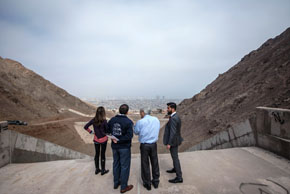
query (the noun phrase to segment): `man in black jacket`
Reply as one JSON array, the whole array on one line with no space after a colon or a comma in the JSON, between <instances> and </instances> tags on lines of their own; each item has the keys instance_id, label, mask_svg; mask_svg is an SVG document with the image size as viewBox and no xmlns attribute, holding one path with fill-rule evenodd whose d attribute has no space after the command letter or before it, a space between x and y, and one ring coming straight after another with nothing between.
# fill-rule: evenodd
<instances>
[{"instance_id":1,"label":"man in black jacket","mask_svg":"<svg viewBox=\"0 0 290 194\"><path fill-rule=\"evenodd\" d=\"M178 156L178 146L181 145L181 144L183 140L181 136L181 130L180 132L181 126L181 121L177 113L176 112L176 104L172 102L171 102L167 104L167 111L170 118L165 128L163 140L163 143L170 151L173 162L173 169L169 170L166 171L169 173L176 173L176 178L169 180L170 183L182 183L183 181L181 168L180 163Z\"/></svg>"},{"instance_id":2,"label":"man in black jacket","mask_svg":"<svg viewBox=\"0 0 290 194\"><path fill-rule=\"evenodd\" d=\"M110 120L108 124L109 126L109 132L119 140L112 139L111 145L113 154L113 167L114 185L114 189L117 189L120 184L121 186L121 193L125 193L133 188L133 185L128 185L128 181L130 172L131 154L131 143L133 135L133 123L127 116L130 107L126 104L120 105L119 112L120 114L117 115Z\"/></svg>"}]
</instances>

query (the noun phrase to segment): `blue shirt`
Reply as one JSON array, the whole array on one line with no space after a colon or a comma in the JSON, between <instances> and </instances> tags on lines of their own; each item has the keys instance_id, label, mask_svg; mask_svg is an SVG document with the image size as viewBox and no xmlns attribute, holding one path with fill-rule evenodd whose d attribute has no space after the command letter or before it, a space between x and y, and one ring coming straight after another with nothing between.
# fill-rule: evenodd
<instances>
[{"instance_id":1,"label":"blue shirt","mask_svg":"<svg viewBox=\"0 0 290 194\"><path fill-rule=\"evenodd\" d=\"M134 128L134 133L137 135L139 135L139 142L142 143L153 143L157 142L159 134L160 127L160 123L158 119L158 118L149 115L145 115L145 117L137 122Z\"/></svg>"}]
</instances>

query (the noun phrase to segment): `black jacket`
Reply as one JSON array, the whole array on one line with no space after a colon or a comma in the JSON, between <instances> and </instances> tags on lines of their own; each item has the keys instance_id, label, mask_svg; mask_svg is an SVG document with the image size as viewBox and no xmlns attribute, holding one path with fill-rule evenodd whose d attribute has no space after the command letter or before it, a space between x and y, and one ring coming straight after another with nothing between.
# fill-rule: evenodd
<instances>
[{"instance_id":1,"label":"black jacket","mask_svg":"<svg viewBox=\"0 0 290 194\"><path fill-rule=\"evenodd\" d=\"M105 134L108 133L108 127L107 120L103 120L105 121L99 126L95 124L94 119L90 120L84 127L84 129L88 130L89 126L93 125L95 136L96 134L97 138L102 138L107 135Z\"/></svg>"},{"instance_id":2,"label":"black jacket","mask_svg":"<svg viewBox=\"0 0 290 194\"><path fill-rule=\"evenodd\" d=\"M182 142L183 140L181 136L181 121L177 113L171 117L165 127L165 129L163 139L163 144L166 145L175 146L179 146Z\"/></svg>"},{"instance_id":3,"label":"black jacket","mask_svg":"<svg viewBox=\"0 0 290 194\"><path fill-rule=\"evenodd\" d=\"M120 140L116 143L115 143L112 141L111 145L112 149L116 149L129 148L131 147L131 143L133 136L133 122L125 115L117 115L111 119L108 123L109 129L109 133L110 133L119 139Z\"/></svg>"}]
</instances>

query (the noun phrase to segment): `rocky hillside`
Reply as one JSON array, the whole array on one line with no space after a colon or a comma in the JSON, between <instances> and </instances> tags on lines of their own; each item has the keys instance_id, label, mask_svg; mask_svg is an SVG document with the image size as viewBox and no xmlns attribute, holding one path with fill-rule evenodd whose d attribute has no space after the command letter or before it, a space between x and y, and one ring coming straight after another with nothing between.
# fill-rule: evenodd
<instances>
[{"instance_id":1,"label":"rocky hillside","mask_svg":"<svg viewBox=\"0 0 290 194\"><path fill-rule=\"evenodd\" d=\"M58 87L17 62L9 59L4 59L0 57L0 108L0 120L18 119L27 121L41 118L54 117L60 114L60 109L73 109L86 114L91 114L95 110L92 106L71 95L64 90Z\"/></svg>"},{"instance_id":2,"label":"rocky hillside","mask_svg":"<svg viewBox=\"0 0 290 194\"><path fill-rule=\"evenodd\" d=\"M251 52L240 60L241 61L226 72L218 76L217 79L210 84L203 90L192 98L182 101L177 110L181 116L182 122L182 134L185 140L184 144L181 146L181 150L184 150L220 131L224 130L233 124L254 116L255 107L262 106L285 108L290 109L290 27L285 32L273 39L269 39L259 48Z\"/></svg>"}]
</instances>

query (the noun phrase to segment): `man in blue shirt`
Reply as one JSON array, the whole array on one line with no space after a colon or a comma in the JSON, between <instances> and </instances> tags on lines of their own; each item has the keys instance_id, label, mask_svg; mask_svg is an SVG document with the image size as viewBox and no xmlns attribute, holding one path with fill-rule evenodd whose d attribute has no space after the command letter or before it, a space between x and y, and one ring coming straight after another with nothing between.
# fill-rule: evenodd
<instances>
[{"instance_id":1,"label":"man in blue shirt","mask_svg":"<svg viewBox=\"0 0 290 194\"><path fill-rule=\"evenodd\" d=\"M141 176L143 181L143 185L147 190L151 190L151 178L150 173L149 158L150 158L152 170L152 178L153 176L152 183L154 187L154 188L158 188L160 175L159 168L157 152L157 143L156 143L158 139L160 127L160 123L157 117L150 116L151 111L149 110L144 111L142 108L140 111L141 120L139 120L136 124L134 128L134 133L139 136L140 147L141 157Z\"/></svg>"}]
</instances>

